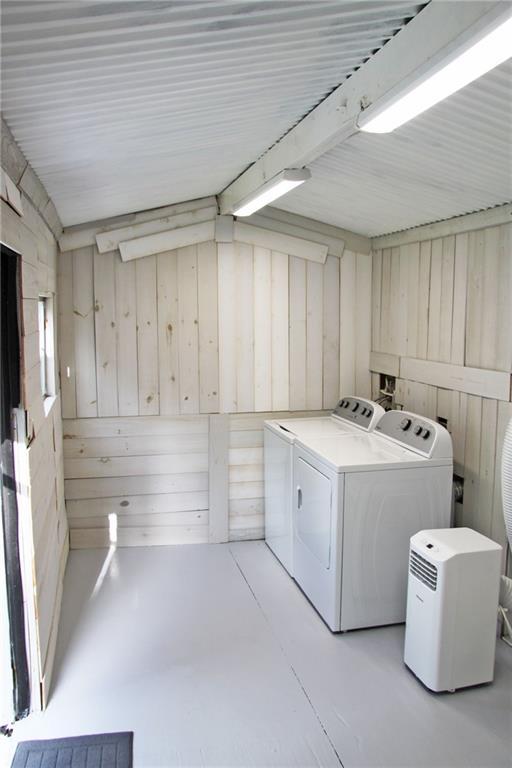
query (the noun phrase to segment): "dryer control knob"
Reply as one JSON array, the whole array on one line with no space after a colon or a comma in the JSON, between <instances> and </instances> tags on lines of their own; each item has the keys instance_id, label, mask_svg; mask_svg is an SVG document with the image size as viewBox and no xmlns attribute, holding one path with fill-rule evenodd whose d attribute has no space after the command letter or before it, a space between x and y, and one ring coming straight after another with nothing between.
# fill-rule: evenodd
<instances>
[{"instance_id":1,"label":"dryer control knob","mask_svg":"<svg viewBox=\"0 0 512 768\"><path fill-rule=\"evenodd\" d=\"M423 434L423 439L425 439L425 440L429 438L431 434L431 431L427 429L426 429Z\"/></svg>"},{"instance_id":2,"label":"dryer control knob","mask_svg":"<svg viewBox=\"0 0 512 768\"><path fill-rule=\"evenodd\" d=\"M423 431L423 427L419 426L416 426L414 429L414 434L418 436L420 436L421 435Z\"/></svg>"},{"instance_id":3,"label":"dryer control knob","mask_svg":"<svg viewBox=\"0 0 512 768\"><path fill-rule=\"evenodd\" d=\"M359 409L359 404L357 403L355 403L352 408L352 411L355 412Z\"/></svg>"},{"instance_id":4,"label":"dryer control knob","mask_svg":"<svg viewBox=\"0 0 512 768\"><path fill-rule=\"evenodd\" d=\"M408 418L405 418L401 421L400 426L403 431L409 430L410 426L411 426L412 420Z\"/></svg>"}]
</instances>

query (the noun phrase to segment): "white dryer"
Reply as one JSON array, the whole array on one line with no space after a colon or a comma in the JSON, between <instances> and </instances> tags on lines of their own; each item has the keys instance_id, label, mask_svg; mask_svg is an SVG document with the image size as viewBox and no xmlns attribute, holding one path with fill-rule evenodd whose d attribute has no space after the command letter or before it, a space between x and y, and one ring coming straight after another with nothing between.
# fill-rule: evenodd
<instances>
[{"instance_id":1,"label":"white dryer","mask_svg":"<svg viewBox=\"0 0 512 768\"><path fill-rule=\"evenodd\" d=\"M350 440L331 437L298 438L294 445L294 578L333 632L405 621L409 546L410 537L422 529L450 527L451 521L452 470L452 447L450 435L441 425L408 412L390 411L383 415L372 434L353 435Z\"/></svg>"},{"instance_id":2,"label":"white dryer","mask_svg":"<svg viewBox=\"0 0 512 768\"><path fill-rule=\"evenodd\" d=\"M358 435L372 431L385 411L381 406L366 399L354 397L342 398L331 415L325 416L266 421L264 427L264 471L265 493L265 538L268 545L289 573L293 576L293 541L292 518L293 477L293 443L298 437L306 439L314 436L347 435Z\"/></svg>"}]
</instances>

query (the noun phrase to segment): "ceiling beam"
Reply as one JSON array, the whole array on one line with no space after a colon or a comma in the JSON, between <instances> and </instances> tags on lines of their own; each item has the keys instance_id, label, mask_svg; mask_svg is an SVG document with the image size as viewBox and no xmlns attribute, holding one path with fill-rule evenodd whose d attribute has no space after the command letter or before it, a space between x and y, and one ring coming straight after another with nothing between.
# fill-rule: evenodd
<instances>
[{"instance_id":1,"label":"ceiling beam","mask_svg":"<svg viewBox=\"0 0 512 768\"><path fill-rule=\"evenodd\" d=\"M325 99L260 158L226 188L219 196L220 214L232 213L235 204L258 189L263 184L286 168L300 168L310 163L358 131L356 122L361 110L421 74L479 28L486 20L503 13L506 3L479 1L472 2L431 2L394 37L356 72Z\"/></svg>"}]
</instances>

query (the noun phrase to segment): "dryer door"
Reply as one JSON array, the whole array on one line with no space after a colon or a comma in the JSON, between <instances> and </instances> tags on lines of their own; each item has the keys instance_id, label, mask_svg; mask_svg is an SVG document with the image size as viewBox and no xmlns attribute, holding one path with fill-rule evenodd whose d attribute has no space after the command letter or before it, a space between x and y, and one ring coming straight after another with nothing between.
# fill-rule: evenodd
<instances>
[{"instance_id":1,"label":"dryer door","mask_svg":"<svg viewBox=\"0 0 512 768\"><path fill-rule=\"evenodd\" d=\"M311 553L325 570L330 568L331 560L331 486L330 479L299 457L296 468L296 490L297 494L296 505L296 535L301 542Z\"/></svg>"},{"instance_id":2,"label":"dryer door","mask_svg":"<svg viewBox=\"0 0 512 768\"><path fill-rule=\"evenodd\" d=\"M340 611L340 582L341 542L337 539L342 529L339 521L340 511L337 506L338 492L338 483L343 483L343 476L330 477L296 453L294 461L294 575L297 582L321 616L333 631L339 631Z\"/></svg>"}]
</instances>

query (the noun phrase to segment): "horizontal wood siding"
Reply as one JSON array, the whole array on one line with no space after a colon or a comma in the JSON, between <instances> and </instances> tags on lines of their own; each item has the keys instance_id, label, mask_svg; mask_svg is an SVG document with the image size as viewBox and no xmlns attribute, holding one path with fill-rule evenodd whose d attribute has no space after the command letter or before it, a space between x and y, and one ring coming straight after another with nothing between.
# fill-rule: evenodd
<instances>
[{"instance_id":1,"label":"horizontal wood siding","mask_svg":"<svg viewBox=\"0 0 512 768\"><path fill-rule=\"evenodd\" d=\"M72 548L93 546L134 546L208 541L208 418L198 416L189 418L143 417L112 419L91 419L64 421L64 465L67 506Z\"/></svg>"},{"instance_id":2,"label":"horizontal wood siding","mask_svg":"<svg viewBox=\"0 0 512 768\"><path fill-rule=\"evenodd\" d=\"M510 388L512 365L512 224L460 233L374 251L372 293L372 372L397 374L396 405L433 418L446 420L453 441L455 472L464 478L464 505L456 504L456 524L470 526L506 546L501 499L500 466L504 430L512 414Z\"/></svg>"},{"instance_id":3,"label":"horizontal wood siding","mask_svg":"<svg viewBox=\"0 0 512 768\"><path fill-rule=\"evenodd\" d=\"M322 415L328 411L273 412L246 414L242 416L233 415L229 417L229 456L228 460L229 476L228 494L229 502L229 540L259 539L264 537L264 495L263 472L264 453L263 446L263 429L265 420L279 418L297 418Z\"/></svg>"}]
</instances>

